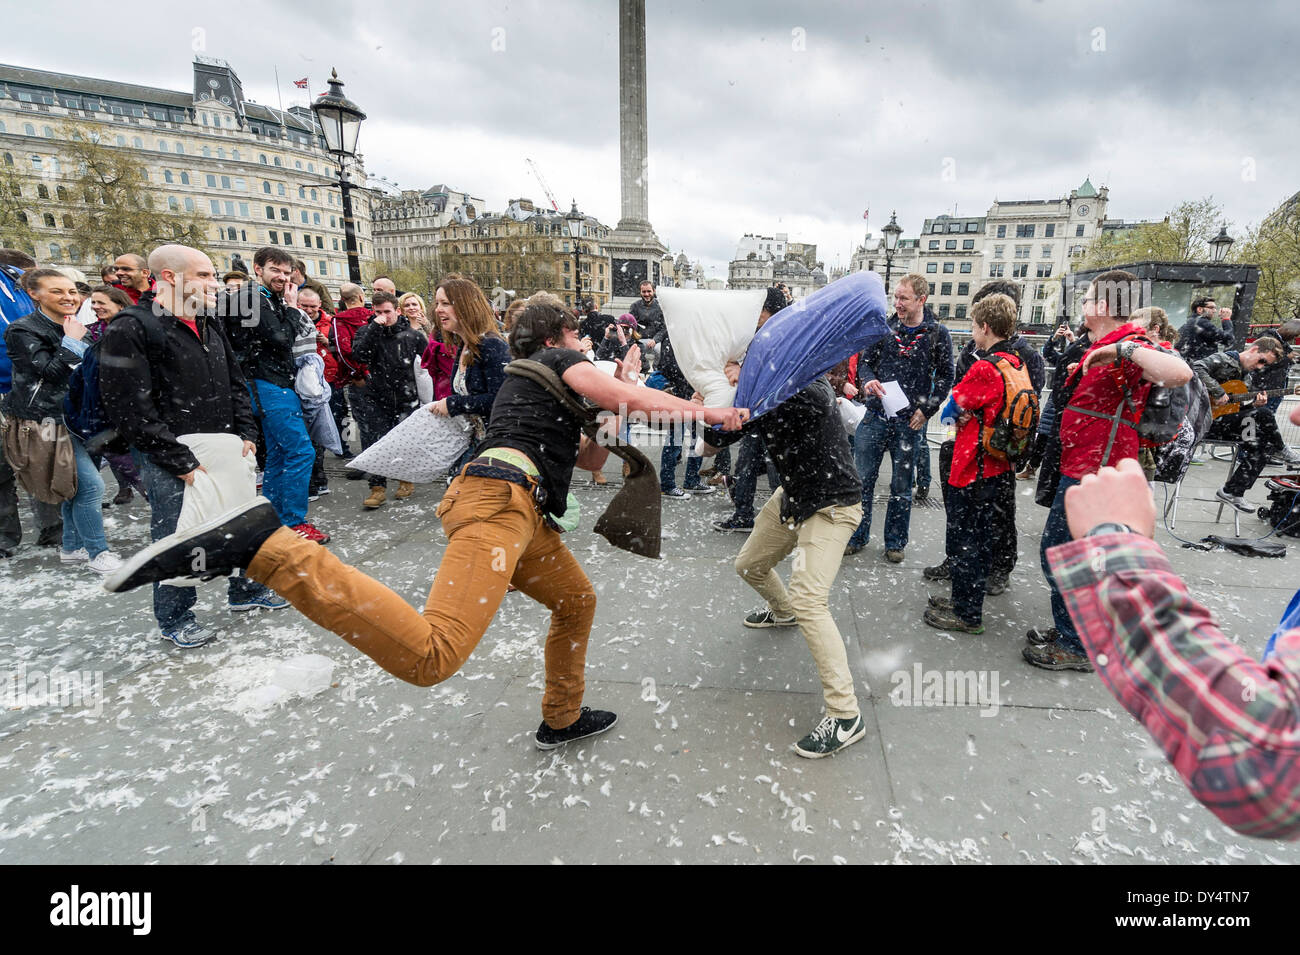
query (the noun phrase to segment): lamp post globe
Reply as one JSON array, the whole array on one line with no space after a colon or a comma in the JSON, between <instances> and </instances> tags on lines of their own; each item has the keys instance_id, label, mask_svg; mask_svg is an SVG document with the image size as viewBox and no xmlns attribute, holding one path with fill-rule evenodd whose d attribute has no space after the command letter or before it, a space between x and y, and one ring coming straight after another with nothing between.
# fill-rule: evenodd
<instances>
[{"instance_id":1,"label":"lamp post globe","mask_svg":"<svg viewBox=\"0 0 1300 955\"><path fill-rule=\"evenodd\" d=\"M1213 259L1216 264L1222 262L1225 258L1230 247L1235 242L1228 234L1224 225L1217 236L1208 243L1212 246Z\"/></svg>"},{"instance_id":2,"label":"lamp post globe","mask_svg":"<svg viewBox=\"0 0 1300 955\"><path fill-rule=\"evenodd\" d=\"M366 115L355 103L342 94L343 83L332 69L328 92L321 94L311 106L325 139L327 151L338 160L339 174L349 278L352 283L361 284L361 273L355 223L351 199L351 186L346 173L346 161L355 158L360 126Z\"/></svg>"}]
</instances>

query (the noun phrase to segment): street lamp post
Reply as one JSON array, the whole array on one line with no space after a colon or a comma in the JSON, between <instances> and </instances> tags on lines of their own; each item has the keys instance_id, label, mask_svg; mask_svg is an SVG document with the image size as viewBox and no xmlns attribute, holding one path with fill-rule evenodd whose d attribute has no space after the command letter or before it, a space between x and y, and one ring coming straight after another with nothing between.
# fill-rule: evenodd
<instances>
[{"instance_id":1,"label":"street lamp post","mask_svg":"<svg viewBox=\"0 0 1300 955\"><path fill-rule=\"evenodd\" d=\"M571 211L565 217L566 225L570 236L573 241L574 269L574 304L581 308L580 250L578 242L586 217L576 209L576 200L572 200Z\"/></svg>"},{"instance_id":2,"label":"street lamp post","mask_svg":"<svg viewBox=\"0 0 1300 955\"><path fill-rule=\"evenodd\" d=\"M899 238L903 231L896 221L896 212L891 212L890 222L882 230L884 236L886 263L885 290L887 295L890 290L890 281L892 266L892 259L897 248Z\"/></svg>"},{"instance_id":3,"label":"street lamp post","mask_svg":"<svg viewBox=\"0 0 1300 955\"><path fill-rule=\"evenodd\" d=\"M339 161L339 175L349 279L354 284L361 284L359 253L351 199L351 185L347 177L347 160L355 158L360 124L367 117L354 102L344 96L342 91L343 83L338 78L336 70L332 70L328 92L320 95L312 107L326 141L327 151Z\"/></svg>"},{"instance_id":4,"label":"street lamp post","mask_svg":"<svg viewBox=\"0 0 1300 955\"><path fill-rule=\"evenodd\" d=\"M1226 233L1226 224L1221 227L1220 233L1213 239L1209 243L1212 249L1213 257L1213 261L1217 264L1223 262L1230 247L1235 241Z\"/></svg>"}]
</instances>

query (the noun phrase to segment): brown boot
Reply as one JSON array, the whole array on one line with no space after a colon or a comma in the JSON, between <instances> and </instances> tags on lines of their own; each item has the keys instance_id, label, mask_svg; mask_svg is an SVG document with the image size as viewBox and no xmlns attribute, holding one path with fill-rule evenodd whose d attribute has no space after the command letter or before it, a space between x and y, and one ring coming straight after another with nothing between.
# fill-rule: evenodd
<instances>
[{"instance_id":1,"label":"brown boot","mask_svg":"<svg viewBox=\"0 0 1300 955\"><path fill-rule=\"evenodd\" d=\"M599 486L603 486L608 484L608 481L602 471L592 471L592 480L594 485Z\"/></svg>"},{"instance_id":2,"label":"brown boot","mask_svg":"<svg viewBox=\"0 0 1300 955\"><path fill-rule=\"evenodd\" d=\"M363 506L368 509L376 509L382 506L386 503L386 488L382 486L374 486L370 488L370 493L363 503Z\"/></svg>"},{"instance_id":3,"label":"brown boot","mask_svg":"<svg viewBox=\"0 0 1300 955\"><path fill-rule=\"evenodd\" d=\"M395 492L394 497L399 500L408 498L413 493L414 487L412 482L400 481L398 487Z\"/></svg>"}]
</instances>

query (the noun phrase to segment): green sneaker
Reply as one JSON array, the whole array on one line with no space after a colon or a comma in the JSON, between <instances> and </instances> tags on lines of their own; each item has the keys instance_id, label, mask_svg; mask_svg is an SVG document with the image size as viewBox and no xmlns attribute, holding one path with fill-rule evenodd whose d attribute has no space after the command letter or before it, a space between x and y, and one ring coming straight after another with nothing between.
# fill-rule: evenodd
<instances>
[{"instance_id":1,"label":"green sneaker","mask_svg":"<svg viewBox=\"0 0 1300 955\"><path fill-rule=\"evenodd\" d=\"M811 733L794 744L794 751L801 756L814 759L830 756L866 736L865 724L860 715L849 719L838 719L827 716L823 718Z\"/></svg>"}]
</instances>

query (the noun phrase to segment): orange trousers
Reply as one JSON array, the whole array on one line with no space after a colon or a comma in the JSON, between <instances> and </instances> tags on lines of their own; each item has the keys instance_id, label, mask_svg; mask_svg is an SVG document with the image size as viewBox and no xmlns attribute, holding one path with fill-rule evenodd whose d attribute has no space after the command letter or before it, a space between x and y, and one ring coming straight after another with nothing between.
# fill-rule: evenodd
<instances>
[{"instance_id":1,"label":"orange trousers","mask_svg":"<svg viewBox=\"0 0 1300 955\"><path fill-rule=\"evenodd\" d=\"M312 621L342 637L396 677L424 687L446 680L461 667L486 632L510 583L551 610L552 617L545 645L545 689L542 706L543 720L557 730L577 721L583 696L586 652L597 601L591 583L556 531L545 524L526 488L502 480L461 475L454 480L436 510L449 541L422 614L386 586L341 561L325 548L282 527L266 540L247 570L247 576L272 588Z\"/></svg>"}]
</instances>

